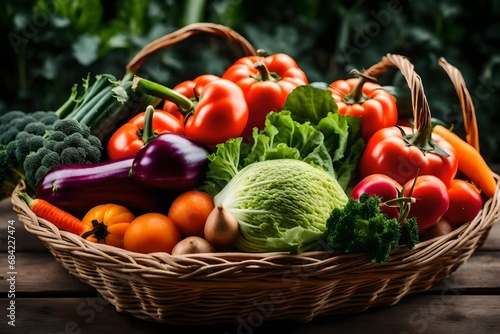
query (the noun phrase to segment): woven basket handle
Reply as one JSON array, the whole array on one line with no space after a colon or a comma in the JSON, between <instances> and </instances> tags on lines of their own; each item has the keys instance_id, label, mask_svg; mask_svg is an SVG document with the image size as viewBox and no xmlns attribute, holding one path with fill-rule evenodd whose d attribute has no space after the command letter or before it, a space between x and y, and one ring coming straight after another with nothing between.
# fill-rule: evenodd
<instances>
[{"instance_id":1,"label":"woven basket handle","mask_svg":"<svg viewBox=\"0 0 500 334\"><path fill-rule=\"evenodd\" d=\"M174 45L190 37L199 33L206 33L227 38L229 41L239 45L243 50L246 55L257 55L257 53L253 46L241 35L228 27L219 24L200 22L202 23L193 23L153 41L147 45L140 51L136 55L126 66L126 71L134 73L138 71L138 70L149 56L157 51Z\"/></svg>"},{"instance_id":2,"label":"woven basket handle","mask_svg":"<svg viewBox=\"0 0 500 334\"><path fill-rule=\"evenodd\" d=\"M460 71L455 67L447 62L445 58L441 57L439 60L439 64L448 75L452 82L458 95L458 96L462 110L466 135L466 141L478 151L480 150L479 135L475 111L474 105L470 94L466 86L465 81Z\"/></svg>"},{"instance_id":3,"label":"woven basket handle","mask_svg":"<svg viewBox=\"0 0 500 334\"><path fill-rule=\"evenodd\" d=\"M424 90L420 76L415 72L413 64L406 57L395 54L388 54L383 57L379 63L373 65L364 72L364 74L376 78L387 71L390 67L399 69L403 76L406 80L411 92L413 115L415 128L418 129L428 126L431 121L431 114L427 99L424 93Z\"/></svg>"}]
</instances>

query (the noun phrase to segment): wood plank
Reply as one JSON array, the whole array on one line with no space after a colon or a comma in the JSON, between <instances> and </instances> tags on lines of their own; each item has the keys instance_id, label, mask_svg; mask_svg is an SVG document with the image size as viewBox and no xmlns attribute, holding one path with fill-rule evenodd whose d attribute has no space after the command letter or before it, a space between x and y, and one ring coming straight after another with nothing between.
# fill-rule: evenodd
<instances>
[{"instance_id":1,"label":"wood plank","mask_svg":"<svg viewBox=\"0 0 500 334\"><path fill-rule=\"evenodd\" d=\"M36 294L42 294L46 296L72 296L95 295L96 293L92 287L82 282L77 278L69 273L65 268L61 266L49 252L45 251L40 253L30 253L16 252L16 290L16 294L33 296ZM0 253L0 269L8 268L7 261L7 257L5 253ZM0 291L9 291L9 283L4 279L0 279ZM0 276L8 278L6 271L2 270Z\"/></svg>"},{"instance_id":2,"label":"wood plank","mask_svg":"<svg viewBox=\"0 0 500 334\"><path fill-rule=\"evenodd\" d=\"M23 223L18 219L17 214L13 211L12 206L10 199L3 199L0 203L0 245L6 245L7 235L7 225L9 220L13 220L14 222L15 229L16 251L42 251L46 250L46 249L42 242L34 235L28 232L25 228ZM5 251L4 247L2 247L1 251Z\"/></svg>"},{"instance_id":3,"label":"wood plank","mask_svg":"<svg viewBox=\"0 0 500 334\"><path fill-rule=\"evenodd\" d=\"M362 313L338 316L317 317L306 324L290 321L262 322L264 318L242 319L234 324L195 326L174 326L141 320L129 315L117 313L113 307L99 298L16 298L16 332L33 334L42 333L131 333L224 333L307 333L311 334L330 333L354 333L361 334L386 333L390 334L413 333L427 333L482 334L498 333L500 326L500 296L458 296L451 298L447 296L414 296L403 300L394 306L366 311ZM13 332L4 318L0 323L0 332ZM193 324L197 320L193 316Z\"/></svg>"},{"instance_id":4,"label":"wood plank","mask_svg":"<svg viewBox=\"0 0 500 334\"><path fill-rule=\"evenodd\" d=\"M477 252L474 254L446 280L433 286L428 292L429 293L467 294L478 293L500 294L500 252L495 251L493 252Z\"/></svg>"},{"instance_id":5,"label":"wood plank","mask_svg":"<svg viewBox=\"0 0 500 334\"><path fill-rule=\"evenodd\" d=\"M483 245L479 251L488 251L495 250L500 251L500 222L496 222L492 227L488 236Z\"/></svg>"}]
</instances>

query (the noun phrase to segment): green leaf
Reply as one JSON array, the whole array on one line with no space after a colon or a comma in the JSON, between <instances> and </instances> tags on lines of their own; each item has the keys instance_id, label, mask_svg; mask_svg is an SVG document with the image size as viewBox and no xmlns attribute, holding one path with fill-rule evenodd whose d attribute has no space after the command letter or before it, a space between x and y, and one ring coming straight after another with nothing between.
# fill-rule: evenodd
<instances>
[{"instance_id":1,"label":"green leaf","mask_svg":"<svg viewBox=\"0 0 500 334\"><path fill-rule=\"evenodd\" d=\"M246 145L242 143L242 137L232 138L223 143L216 145L216 151L208 156L209 164L209 168L206 175L206 181L203 187L204 190L213 196L219 192L234 176L242 168L241 161L242 161L241 156L245 151L244 146Z\"/></svg>"},{"instance_id":2,"label":"green leaf","mask_svg":"<svg viewBox=\"0 0 500 334\"><path fill-rule=\"evenodd\" d=\"M310 122L315 125L319 123L321 119L325 118L329 112L336 113L338 109L337 105L333 99L330 92L325 90L308 85L304 85L296 88L291 92L282 108L284 110L290 110L292 114L293 119L301 123L306 122Z\"/></svg>"},{"instance_id":3,"label":"green leaf","mask_svg":"<svg viewBox=\"0 0 500 334\"><path fill-rule=\"evenodd\" d=\"M308 122L302 123L293 120L290 111L284 110L280 112L272 112L267 115L264 129L258 132L254 129L254 144L251 151L245 159L244 166L248 165L255 162L280 158L287 158L305 161L313 165L320 166L327 172L335 177L332 161L327 148L324 143L324 134Z\"/></svg>"}]
</instances>

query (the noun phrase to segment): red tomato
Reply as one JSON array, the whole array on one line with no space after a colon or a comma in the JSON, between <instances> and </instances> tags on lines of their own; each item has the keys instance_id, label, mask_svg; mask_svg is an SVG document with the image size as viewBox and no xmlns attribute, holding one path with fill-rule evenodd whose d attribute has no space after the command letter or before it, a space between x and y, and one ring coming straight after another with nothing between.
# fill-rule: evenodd
<instances>
[{"instance_id":1,"label":"red tomato","mask_svg":"<svg viewBox=\"0 0 500 334\"><path fill-rule=\"evenodd\" d=\"M477 188L469 182L459 179L453 179L448 188L448 193L450 200L449 208L444 216L453 227L456 228L464 224L473 220L479 213L482 207L482 202L481 195Z\"/></svg>"},{"instance_id":2,"label":"red tomato","mask_svg":"<svg viewBox=\"0 0 500 334\"><path fill-rule=\"evenodd\" d=\"M449 207L450 201L447 187L438 177L431 175L418 175L416 183L414 179L409 180L404 186L404 195L409 197L413 185L413 190L411 197L415 198L416 202L411 204L410 211L408 215L408 218L416 217L419 230L419 234L423 234L428 229L437 223L445 214Z\"/></svg>"},{"instance_id":3,"label":"red tomato","mask_svg":"<svg viewBox=\"0 0 500 334\"><path fill-rule=\"evenodd\" d=\"M168 213L168 217L171 218L179 229L183 237L194 236L204 237L204 229L207 218L214 209L214 205L213 198L206 192L196 190L192 190L183 193L176 197L171 205Z\"/></svg>"},{"instance_id":4,"label":"red tomato","mask_svg":"<svg viewBox=\"0 0 500 334\"><path fill-rule=\"evenodd\" d=\"M371 174L359 182L352 190L350 196L355 199L359 199L362 194L366 193L371 196L376 195L380 198L382 202L397 198L398 194L402 187L399 183L387 175L381 174ZM387 214L391 218L399 218L399 213L396 202L393 206L383 205L380 207L381 211Z\"/></svg>"},{"instance_id":5,"label":"red tomato","mask_svg":"<svg viewBox=\"0 0 500 334\"><path fill-rule=\"evenodd\" d=\"M418 140L410 144L408 141L419 139L412 135L413 129L406 127L400 127L410 137L403 137L400 129L396 127L382 128L374 134L368 142L360 160L359 169L362 178L375 173L388 175L401 184L404 184L416 176L430 175L434 175L448 186L457 173L458 161L455 151L451 145L441 137L435 134L430 133L435 144L449 154L448 158L433 151L423 152Z\"/></svg>"},{"instance_id":6,"label":"red tomato","mask_svg":"<svg viewBox=\"0 0 500 334\"><path fill-rule=\"evenodd\" d=\"M172 220L163 214L155 213L147 213L137 217L130 223L125 232L123 240L124 249L135 252L143 253L162 252L172 253L171 252L173 248L181 239L180 232Z\"/></svg>"},{"instance_id":7,"label":"red tomato","mask_svg":"<svg viewBox=\"0 0 500 334\"><path fill-rule=\"evenodd\" d=\"M112 136L108 142L107 149L108 155L110 160L116 160L129 157L134 157L136 154L150 138L145 138L168 132L184 135L184 124L178 119L171 114L160 110L153 110L138 114L120 127Z\"/></svg>"}]
</instances>

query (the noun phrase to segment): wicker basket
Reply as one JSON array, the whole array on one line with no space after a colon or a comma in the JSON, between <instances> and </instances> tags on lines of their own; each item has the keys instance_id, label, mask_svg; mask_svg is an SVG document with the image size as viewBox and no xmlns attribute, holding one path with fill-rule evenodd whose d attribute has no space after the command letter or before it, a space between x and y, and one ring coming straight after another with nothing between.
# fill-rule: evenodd
<instances>
[{"instance_id":1,"label":"wicker basket","mask_svg":"<svg viewBox=\"0 0 500 334\"><path fill-rule=\"evenodd\" d=\"M394 305L408 294L426 291L436 283L450 276L484 242L492 225L498 220L500 213L500 192L498 186L495 196L487 201L478 216L472 221L446 235L419 243L412 251L400 246L386 263L369 263L363 255L321 251L298 254L278 253L253 254L232 252L174 256L164 253L140 254L86 241L75 235L59 230L51 223L36 216L18 196L12 196L13 207L29 232L36 235L64 268L79 279L95 288L118 311L130 314L138 318L176 325L250 322L256 319L269 320L288 319L305 322L316 316L360 312L373 307ZM409 83L414 103L426 103L420 79L413 71L413 66L402 56L388 55L366 72L372 75L383 73L388 67L398 67ZM464 95L468 94L461 77L454 75L454 83ZM210 28L229 36L236 36L228 28L210 25ZM135 70L146 52L130 63L128 69ZM183 31L205 31L206 25L190 26ZM466 122L476 122L472 114L464 118ZM467 123L467 130L476 128L475 124ZM160 44L164 46L167 35ZM249 53L254 53L253 48L249 47Z\"/></svg>"}]
</instances>

